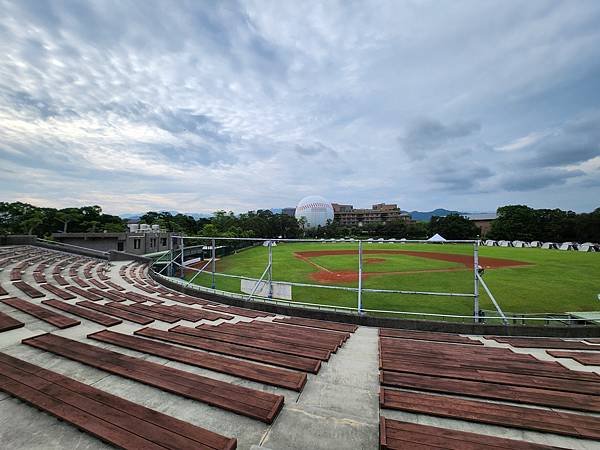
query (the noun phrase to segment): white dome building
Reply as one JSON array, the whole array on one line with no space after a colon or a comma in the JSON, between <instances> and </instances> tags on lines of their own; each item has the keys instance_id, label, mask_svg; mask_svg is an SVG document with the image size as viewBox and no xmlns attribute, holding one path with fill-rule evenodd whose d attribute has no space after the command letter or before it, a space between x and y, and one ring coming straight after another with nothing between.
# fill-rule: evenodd
<instances>
[{"instance_id":1,"label":"white dome building","mask_svg":"<svg viewBox=\"0 0 600 450\"><path fill-rule=\"evenodd\" d=\"M331 203L320 196L307 196L300 201L297 206L295 212L295 216L297 220L305 217L307 228L313 228L326 226L328 220L334 221L334 212Z\"/></svg>"}]
</instances>

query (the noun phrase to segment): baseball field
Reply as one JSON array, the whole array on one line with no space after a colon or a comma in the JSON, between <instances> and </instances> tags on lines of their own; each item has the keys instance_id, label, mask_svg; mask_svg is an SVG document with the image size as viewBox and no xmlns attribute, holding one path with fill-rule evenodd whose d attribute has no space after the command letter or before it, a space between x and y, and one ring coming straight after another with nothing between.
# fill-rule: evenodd
<instances>
[{"instance_id":1,"label":"baseball field","mask_svg":"<svg viewBox=\"0 0 600 450\"><path fill-rule=\"evenodd\" d=\"M534 314L600 310L600 253L591 253L525 248L479 247L479 263L485 270L483 278L506 314ZM473 246L464 244L395 244L363 243L363 288L466 293L473 293ZM273 248L273 280L277 281L358 287L358 256L356 243L282 243ZM394 294L364 292L363 297L363 309L466 315L472 314L473 298ZM217 272L256 278L260 277L267 265L268 251L266 247L256 246L222 258L217 263ZM293 286L293 301L352 307L357 307L357 292ZM216 277L216 289L240 293L240 279ZM495 308L482 289L480 308L490 313ZM210 275L201 274L193 282L210 287Z\"/></svg>"}]
</instances>

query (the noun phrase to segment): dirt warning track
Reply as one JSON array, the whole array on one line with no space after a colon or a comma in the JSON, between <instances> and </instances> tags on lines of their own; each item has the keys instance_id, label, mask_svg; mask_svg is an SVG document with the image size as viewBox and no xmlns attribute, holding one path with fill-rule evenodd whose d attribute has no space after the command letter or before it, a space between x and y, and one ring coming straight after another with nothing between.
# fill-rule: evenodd
<instances>
[{"instance_id":1,"label":"dirt warning track","mask_svg":"<svg viewBox=\"0 0 600 450\"><path fill-rule=\"evenodd\" d=\"M449 272L473 269L473 257L469 255L453 254L437 252L426 252L403 250L364 250L363 255L386 255L399 254L416 257L436 260L457 263L463 267L388 272L363 272L363 279L373 275L409 274L435 272ZM294 255L319 269L320 270L310 275L314 281L323 282L340 281L345 282L356 281L358 278L356 271L331 271L311 260L311 258L322 256L351 255L357 255L357 250L323 250L319 251L309 251L295 252ZM479 265L484 268L489 269L524 266L531 265L531 263L521 261L505 259L485 257L479 257ZM380 258L368 258L364 261L368 263L383 262Z\"/></svg>"}]
</instances>

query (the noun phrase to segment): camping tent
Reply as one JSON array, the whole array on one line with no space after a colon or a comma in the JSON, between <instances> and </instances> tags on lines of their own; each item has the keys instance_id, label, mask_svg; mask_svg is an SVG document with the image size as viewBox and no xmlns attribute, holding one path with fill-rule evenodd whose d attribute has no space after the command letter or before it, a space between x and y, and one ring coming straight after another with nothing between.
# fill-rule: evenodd
<instances>
[{"instance_id":1,"label":"camping tent","mask_svg":"<svg viewBox=\"0 0 600 450\"><path fill-rule=\"evenodd\" d=\"M498 241L498 245L501 247L511 247L513 246L511 241L501 240L502 241Z\"/></svg>"},{"instance_id":2,"label":"camping tent","mask_svg":"<svg viewBox=\"0 0 600 450\"><path fill-rule=\"evenodd\" d=\"M583 252L597 252L599 251L598 246L597 246L590 242L586 242L578 246L577 250Z\"/></svg>"},{"instance_id":3,"label":"camping tent","mask_svg":"<svg viewBox=\"0 0 600 450\"><path fill-rule=\"evenodd\" d=\"M485 247L486 246L494 247L492 246L498 246L498 245L497 241L489 239L484 242Z\"/></svg>"},{"instance_id":4,"label":"camping tent","mask_svg":"<svg viewBox=\"0 0 600 450\"><path fill-rule=\"evenodd\" d=\"M558 249L557 244L556 244L552 242L546 242L542 244L542 248L545 249Z\"/></svg>"},{"instance_id":5,"label":"camping tent","mask_svg":"<svg viewBox=\"0 0 600 450\"><path fill-rule=\"evenodd\" d=\"M513 247L519 248L523 248L530 247L530 244L526 242L517 240L516 240L512 242Z\"/></svg>"},{"instance_id":6,"label":"camping tent","mask_svg":"<svg viewBox=\"0 0 600 450\"><path fill-rule=\"evenodd\" d=\"M559 250L566 251L570 251L577 250L577 245L571 242L565 242L560 245Z\"/></svg>"},{"instance_id":7,"label":"camping tent","mask_svg":"<svg viewBox=\"0 0 600 450\"><path fill-rule=\"evenodd\" d=\"M534 248L541 247L542 243L539 241L533 241L530 243L530 247L536 247Z\"/></svg>"},{"instance_id":8,"label":"camping tent","mask_svg":"<svg viewBox=\"0 0 600 450\"><path fill-rule=\"evenodd\" d=\"M440 235L436 233L436 234L428 239L426 240L429 242L444 242L447 240Z\"/></svg>"},{"instance_id":9,"label":"camping tent","mask_svg":"<svg viewBox=\"0 0 600 450\"><path fill-rule=\"evenodd\" d=\"M268 247L271 242L272 247L273 247L277 246L277 242L275 241L264 241L262 245L266 247Z\"/></svg>"}]
</instances>

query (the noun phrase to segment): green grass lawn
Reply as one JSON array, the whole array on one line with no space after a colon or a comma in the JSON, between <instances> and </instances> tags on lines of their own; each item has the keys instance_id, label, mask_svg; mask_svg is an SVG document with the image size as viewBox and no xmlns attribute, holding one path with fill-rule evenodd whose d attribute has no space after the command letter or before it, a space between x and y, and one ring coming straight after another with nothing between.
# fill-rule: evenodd
<instances>
[{"instance_id":1,"label":"green grass lawn","mask_svg":"<svg viewBox=\"0 0 600 450\"><path fill-rule=\"evenodd\" d=\"M600 309L597 296L600 292L600 254L525 248L480 247L480 256L515 260L532 263L528 266L485 270L484 279L505 313L561 313L569 311L587 311ZM372 288L473 293L473 274L471 270L462 271L401 274L373 274L363 280L363 287ZM466 298L370 293L363 293L363 308L434 313L468 315L472 313L472 299ZM310 276L320 269L295 256L293 252L306 251L357 249L357 244L294 244L286 243L273 248L273 280L318 284ZM224 258L217 263L217 272L259 278L267 264L267 248L261 246L248 249ZM385 262L365 264L364 272L385 272L453 268L459 264L404 255L367 254L364 258L383 258ZM358 298L355 292L293 286L293 299L302 302L355 307ZM425 251L472 255L472 245L364 244L364 249L373 250L383 249ZM355 270L358 264L357 255L317 256L313 261L332 271ZM217 277L217 289L240 293L240 279ZM482 291L480 307L489 311L495 308ZM210 276L203 274L194 280L199 284L210 287ZM356 281L334 283L343 286L358 286Z\"/></svg>"}]
</instances>

